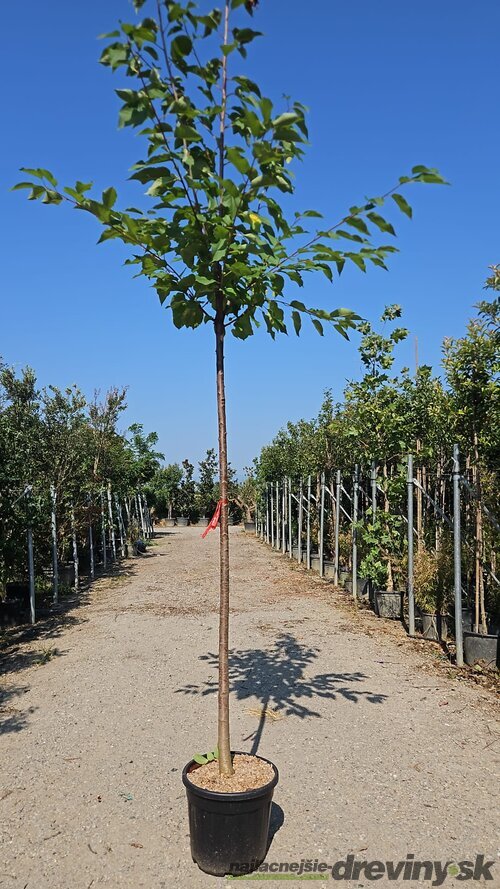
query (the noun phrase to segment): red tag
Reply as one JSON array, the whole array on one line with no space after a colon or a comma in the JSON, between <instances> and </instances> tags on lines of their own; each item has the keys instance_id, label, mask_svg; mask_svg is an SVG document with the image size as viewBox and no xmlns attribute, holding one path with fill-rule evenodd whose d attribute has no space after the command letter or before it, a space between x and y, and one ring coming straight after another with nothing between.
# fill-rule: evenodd
<instances>
[{"instance_id":1,"label":"red tag","mask_svg":"<svg viewBox=\"0 0 500 889\"><path fill-rule=\"evenodd\" d=\"M206 537L210 530L215 530L218 526L222 505L227 504L227 501L223 501L221 498L218 502L213 516L202 535L202 539Z\"/></svg>"}]
</instances>

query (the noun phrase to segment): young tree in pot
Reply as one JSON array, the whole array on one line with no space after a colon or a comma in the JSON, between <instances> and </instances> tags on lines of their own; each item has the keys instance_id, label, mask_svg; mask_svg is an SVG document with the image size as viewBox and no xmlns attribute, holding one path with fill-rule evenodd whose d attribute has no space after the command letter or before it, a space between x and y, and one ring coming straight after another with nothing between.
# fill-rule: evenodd
<instances>
[{"instance_id":1,"label":"young tree in pot","mask_svg":"<svg viewBox=\"0 0 500 889\"><path fill-rule=\"evenodd\" d=\"M116 90L123 103L119 124L140 128L148 149L147 159L137 162L131 178L146 186L153 204L146 214L142 209L117 210L115 188L107 188L100 199L88 195L91 185L78 181L73 187L60 188L49 170L24 170L32 180L16 186L30 189L30 197L49 203L68 203L95 216L104 228L100 241L119 239L132 249L128 262L153 283L162 304L171 308L175 327L194 328L209 323L215 336L220 488L220 606L219 637L218 754L219 785L226 790L242 785L230 783L238 763L230 747L228 650L229 600L228 472L224 360L225 335L230 331L237 339L249 338L262 320L271 337L287 331L286 311L298 335L305 316L322 336L325 322L345 336L359 318L350 310L313 308L287 296L286 279L302 287L305 273L322 272L330 281L349 261L364 271L369 263L385 268L385 260L397 248L374 242L371 230L394 235L394 229L379 211L389 197L406 216L412 211L399 189L412 182L442 183L437 171L418 166L382 196L350 208L339 221L308 233L303 226L305 219L321 215L310 210L287 217L288 196L282 207L277 197L294 193L289 164L301 158L307 134L303 105L289 102L283 112L275 112L273 104L247 76L228 71L237 53L243 57L258 33L245 25L244 14L253 12L258 0L225 0L223 8L200 14L193 2L158 0L149 4L154 14L137 23L122 23L100 57L103 64L128 76L133 88ZM228 860L214 851L211 862L197 857L200 865L217 873L226 873L231 862L242 858L234 848ZM278 772L264 768L266 786L257 791L265 798L264 820L269 817L270 795ZM267 827L259 832L259 846L253 858L264 856ZM137 12L147 0L133 0ZM220 48L213 57L214 41Z\"/></svg>"},{"instance_id":2,"label":"young tree in pot","mask_svg":"<svg viewBox=\"0 0 500 889\"><path fill-rule=\"evenodd\" d=\"M363 554L360 566L361 575L370 579L373 587L373 600L376 613L381 617L392 619L401 619L403 593L394 589L394 580L397 573L397 567L401 561L401 554L398 550L398 545L404 538L403 519L399 516L380 510L372 517L370 508L367 515L367 520L360 524L360 548Z\"/></svg>"},{"instance_id":3,"label":"young tree in pot","mask_svg":"<svg viewBox=\"0 0 500 889\"><path fill-rule=\"evenodd\" d=\"M175 521L174 516L177 509L179 497L179 488L182 478L182 468L177 464L170 464L157 470L153 478L146 487L148 498L154 507L157 517L161 519L165 519L168 526L173 526Z\"/></svg>"},{"instance_id":4,"label":"young tree in pot","mask_svg":"<svg viewBox=\"0 0 500 889\"><path fill-rule=\"evenodd\" d=\"M187 525L189 521L193 521L196 517L196 507L195 498L196 488L194 480L194 467L187 458L182 463L182 467L183 475L179 486L178 507L179 513L177 517L177 524L183 526Z\"/></svg>"},{"instance_id":5,"label":"young tree in pot","mask_svg":"<svg viewBox=\"0 0 500 889\"><path fill-rule=\"evenodd\" d=\"M254 470L246 466L245 471L245 480L238 486L236 495L234 499L238 507L242 510L244 517L244 526L246 531L250 531L255 530L255 519L257 499L257 483Z\"/></svg>"},{"instance_id":6,"label":"young tree in pot","mask_svg":"<svg viewBox=\"0 0 500 889\"><path fill-rule=\"evenodd\" d=\"M482 480L485 467L488 463L496 467L498 463L498 424L494 422L498 414L500 359L500 301L497 297L489 301L481 301L478 305L478 317L468 323L466 336L456 339L446 339L444 345L444 364L447 381L451 389L453 406L457 417L456 431L461 452L469 454L472 472L472 504L473 524L472 533L475 540L474 566L475 596L474 634L487 635L484 574L485 553L484 500ZM487 279L486 288L500 293L500 276L498 267L493 267L491 276ZM473 645L474 641L470 633L468 644Z\"/></svg>"},{"instance_id":7,"label":"young tree in pot","mask_svg":"<svg viewBox=\"0 0 500 889\"><path fill-rule=\"evenodd\" d=\"M196 500L197 506L200 516L206 519L205 524L213 515L217 505L218 499L217 472L217 458L215 450L211 448L207 450L204 460L199 461L198 465L199 473L199 477L196 492Z\"/></svg>"}]
</instances>

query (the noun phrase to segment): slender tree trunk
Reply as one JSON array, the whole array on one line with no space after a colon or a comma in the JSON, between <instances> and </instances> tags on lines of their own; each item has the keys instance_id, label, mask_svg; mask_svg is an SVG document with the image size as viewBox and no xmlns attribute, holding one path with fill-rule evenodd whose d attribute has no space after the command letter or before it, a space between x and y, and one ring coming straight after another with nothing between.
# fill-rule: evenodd
<instances>
[{"instance_id":1,"label":"slender tree trunk","mask_svg":"<svg viewBox=\"0 0 500 889\"><path fill-rule=\"evenodd\" d=\"M481 480L479 464L478 442L477 433L474 431L474 480L477 498L475 506L475 516L476 520L475 529L475 625L475 632L486 634L487 632L485 609L484 590L483 561L483 525Z\"/></svg>"},{"instance_id":2,"label":"slender tree trunk","mask_svg":"<svg viewBox=\"0 0 500 889\"><path fill-rule=\"evenodd\" d=\"M231 754L229 716L229 670L228 659L229 637L229 543L228 520L228 472L224 364L225 310L223 266L219 265L219 288L216 298L216 313L215 324L218 426L220 498L222 502L220 514L220 602L219 625L219 648L218 729L219 771L221 775L229 776L234 773ZM221 183L224 177L226 111L227 97L227 54L223 52L221 76L221 95L220 134L218 142L219 156L219 172ZM230 1L225 0L223 45L227 47L229 36ZM221 192L220 199L220 211L222 216L223 209Z\"/></svg>"},{"instance_id":3,"label":"slender tree trunk","mask_svg":"<svg viewBox=\"0 0 500 889\"><path fill-rule=\"evenodd\" d=\"M387 464L384 460L383 466L384 488L384 511L388 516L390 512L390 504L387 491L388 485L388 471ZM391 554L387 553L387 591L393 592L394 588L394 580Z\"/></svg>"},{"instance_id":4,"label":"slender tree trunk","mask_svg":"<svg viewBox=\"0 0 500 889\"><path fill-rule=\"evenodd\" d=\"M217 314L215 325L216 343L217 395L218 423L220 497L222 502L220 516L220 604L219 627L219 681L218 704L218 734L219 766L220 774L231 775L233 771L230 744L229 709L229 672L228 659L229 637L229 544L228 521L228 472L224 364L224 339L225 333L222 309Z\"/></svg>"},{"instance_id":5,"label":"slender tree trunk","mask_svg":"<svg viewBox=\"0 0 500 889\"><path fill-rule=\"evenodd\" d=\"M417 485L416 494L416 511L417 549L419 552L422 548L423 542L423 497L421 489ZM420 439L417 439L416 444L417 460L419 461L417 467L417 482L422 486L423 479L423 475L419 457L421 449L421 443Z\"/></svg>"}]
</instances>

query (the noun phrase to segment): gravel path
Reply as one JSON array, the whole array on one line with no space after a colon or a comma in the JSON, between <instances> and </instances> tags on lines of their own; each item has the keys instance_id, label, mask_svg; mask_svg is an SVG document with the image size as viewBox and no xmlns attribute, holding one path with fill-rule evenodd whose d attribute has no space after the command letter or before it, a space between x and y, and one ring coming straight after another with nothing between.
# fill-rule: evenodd
<instances>
[{"instance_id":1,"label":"gravel path","mask_svg":"<svg viewBox=\"0 0 500 889\"><path fill-rule=\"evenodd\" d=\"M3 687L0 804L1 855L0 888L13 889L89 889L93 887L224 887L232 882L203 875L191 861L181 769L193 753L211 749L216 742L216 673L213 653L217 643L217 533L201 540L199 529L176 529L157 538L149 556L127 562L124 576L98 581L87 598L59 626L18 647L6 660ZM498 795L500 732L491 691L462 682L436 657L437 645L409 643L401 629L347 609L326 584L238 529L232 528L232 747L246 752L255 749L275 762L280 772L272 821L275 834L267 861L299 861L302 857L332 863L352 852L358 860L401 860L410 852L423 859L460 860L482 853L498 860L489 886L500 886L498 851ZM348 886L369 886L372 882L362 877ZM314 885L336 885L327 876ZM445 886L463 885L448 876ZM382 877L377 886L395 885ZM264 706L269 716L258 718Z\"/></svg>"}]
</instances>

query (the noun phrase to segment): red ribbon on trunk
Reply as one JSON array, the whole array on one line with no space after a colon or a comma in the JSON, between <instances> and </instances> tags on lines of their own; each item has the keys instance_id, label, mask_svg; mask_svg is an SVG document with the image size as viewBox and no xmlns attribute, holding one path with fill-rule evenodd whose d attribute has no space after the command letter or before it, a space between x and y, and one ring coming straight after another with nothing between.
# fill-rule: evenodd
<instances>
[{"instance_id":1,"label":"red ribbon on trunk","mask_svg":"<svg viewBox=\"0 0 500 889\"><path fill-rule=\"evenodd\" d=\"M217 528L219 521L221 509L223 505L227 505L228 501L220 499L217 504L215 511L212 517L205 530L202 534L202 538L205 538L209 532L209 531L214 530Z\"/></svg>"}]
</instances>

